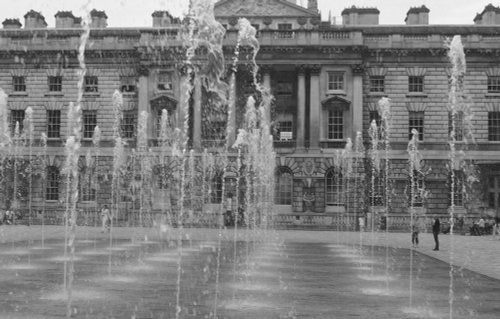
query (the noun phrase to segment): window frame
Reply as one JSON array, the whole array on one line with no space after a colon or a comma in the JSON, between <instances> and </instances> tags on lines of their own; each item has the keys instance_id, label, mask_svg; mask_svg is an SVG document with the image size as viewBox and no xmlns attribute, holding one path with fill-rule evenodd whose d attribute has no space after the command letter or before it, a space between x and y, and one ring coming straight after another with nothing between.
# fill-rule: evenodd
<instances>
[{"instance_id":1,"label":"window frame","mask_svg":"<svg viewBox=\"0 0 500 319\"><path fill-rule=\"evenodd\" d=\"M498 94L500 94L500 76L488 76L487 79L487 93Z\"/></svg>"},{"instance_id":2,"label":"window frame","mask_svg":"<svg viewBox=\"0 0 500 319\"><path fill-rule=\"evenodd\" d=\"M11 131L12 136L14 136L15 130L16 122L19 122L19 134L21 135L23 131L24 125L25 115L25 110L10 110L9 116L9 120Z\"/></svg>"},{"instance_id":3,"label":"window frame","mask_svg":"<svg viewBox=\"0 0 500 319\"><path fill-rule=\"evenodd\" d=\"M488 112L488 141L491 142L500 142L500 111L496 111L492 112Z\"/></svg>"},{"instance_id":4,"label":"window frame","mask_svg":"<svg viewBox=\"0 0 500 319\"><path fill-rule=\"evenodd\" d=\"M326 171L324 178L325 180L325 205L330 206L345 207L345 197L344 178L342 173L339 169L331 168Z\"/></svg>"},{"instance_id":5,"label":"window frame","mask_svg":"<svg viewBox=\"0 0 500 319\"><path fill-rule=\"evenodd\" d=\"M59 139L61 136L61 111L59 110L48 110L46 111L47 131L47 138L50 139ZM57 131L53 129L57 127ZM59 116L54 116L56 114Z\"/></svg>"},{"instance_id":6,"label":"window frame","mask_svg":"<svg viewBox=\"0 0 500 319\"><path fill-rule=\"evenodd\" d=\"M275 175L275 179L274 200L275 205L286 205L290 206L293 205L293 191L294 183L293 181L294 177L293 173L289 168L285 167L279 167L276 171Z\"/></svg>"},{"instance_id":7,"label":"window frame","mask_svg":"<svg viewBox=\"0 0 500 319\"><path fill-rule=\"evenodd\" d=\"M48 201L58 201L60 196L59 197L60 185L60 171L58 167L53 165L51 166L47 166L46 171L47 169L46 175L47 181L45 187L45 200Z\"/></svg>"},{"instance_id":8,"label":"window frame","mask_svg":"<svg viewBox=\"0 0 500 319\"><path fill-rule=\"evenodd\" d=\"M412 130L415 129L418 131L418 141L423 141L424 139L425 127L425 112L423 111L409 111L408 116L408 118L409 140L413 139L412 138Z\"/></svg>"},{"instance_id":9,"label":"window frame","mask_svg":"<svg viewBox=\"0 0 500 319\"><path fill-rule=\"evenodd\" d=\"M408 76L408 92L411 94L415 94L424 93L425 91L425 76Z\"/></svg>"},{"instance_id":10,"label":"window frame","mask_svg":"<svg viewBox=\"0 0 500 319\"><path fill-rule=\"evenodd\" d=\"M371 93L378 94L376 93L381 94L385 93L385 76L370 76L369 79L369 92Z\"/></svg>"},{"instance_id":11,"label":"window frame","mask_svg":"<svg viewBox=\"0 0 500 319\"><path fill-rule=\"evenodd\" d=\"M174 87L173 82L173 71L159 71L158 74L156 89L159 91L165 92L169 92L173 91Z\"/></svg>"},{"instance_id":12,"label":"window frame","mask_svg":"<svg viewBox=\"0 0 500 319\"><path fill-rule=\"evenodd\" d=\"M13 76L12 78L13 92L26 92L27 87L26 86L26 76ZM20 82L22 83L19 83Z\"/></svg>"},{"instance_id":13,"label":"window frame","mask_svg":"<svg viewBox=\"0 0 500 319\"><path fill-rule=\"evenodd\" d=\"M124 111L120 120L120 126L122 138L127 139L132 139L134 138L136 133L137 121L136 112L132 110L132 111L128 110L130 111Z\"/></svg>"},{"instance_id":14,"label":"window frame","mask_svg":"<svg viewBox=\"0 0 500 319\"><path fill-rule=\"evenodd\" d=\"M85 75L84 78L84 93L87 94L95 94L99 93L99 81L97 76L91 75Z\"/></svg>"},{"instance_id":15,"label":"window frame","mask_svg":"<svg viewBox=\"0 0 500 319\"><path fill-rule=\"evenodd\" d=\"M98 122L97 117L97 110L86 110L82 111L82 138L85 139L92 139L93 137L94 132L95 128L96 127Z\"/></svg>"},{"instance_id":16,"label":"window frame","mask_svg":"<svg viewBox=\"0 0 500 319\"><path fill-rule=\"evenodd\" d=\"M345 93L345 89L346 81L345 77L347 72L335 70L337 71L328 71L326 72L327 82L326 80L327 86L327 93L333 94L336 93Z\"/></svg>"},{"instance_id":17,"label":"window frame","mask_svg":"<svg viewBox=\"0 0 500 319\"><path fill-rule=\"evenodd\" d=\"M345 111L338 109L327 109L327 117L326 138L329 140L344 140L345 136Z\"/></svg>"},{"instance_id":18,"label":"window frame","mask_svg":"<svg viewBox=\"0 0 500 319\"><path fill-rule=\"evenodd\" d=\"M47 82L48 84L48 91L51 92L62 92L62 87L63 77L60 75L57 75L53 76L48 76Z\"/></svg>"}]
</instances>

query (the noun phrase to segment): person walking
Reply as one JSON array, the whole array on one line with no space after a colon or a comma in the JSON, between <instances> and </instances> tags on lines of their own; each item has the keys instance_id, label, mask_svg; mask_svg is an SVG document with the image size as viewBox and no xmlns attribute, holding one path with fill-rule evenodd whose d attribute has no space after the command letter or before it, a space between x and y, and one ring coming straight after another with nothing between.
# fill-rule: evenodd
<instances>
[{"instance_id":1,"label":"person walking","mask_svg":"<svg viewBox=\"0 0 500 319\"><path fill-rule=\"evenodd\" d=\"M438 218L435 219L432 229L435 243L435 248L432 250L437 251L439 250L439 240L438 236L440 231L440 222Z\"/></svg>"},{"instance_id":2,"label":"person walking","mask_svg":"<svg viewBox=\"0 0 500 319\"><path fill-rule=\"evenodd\" d=\"M110 231L111 215L110 211L107 205L103 205L105 206L101 209L101 215L102 227L101 232Z\"/></svg>"}]
</instances>

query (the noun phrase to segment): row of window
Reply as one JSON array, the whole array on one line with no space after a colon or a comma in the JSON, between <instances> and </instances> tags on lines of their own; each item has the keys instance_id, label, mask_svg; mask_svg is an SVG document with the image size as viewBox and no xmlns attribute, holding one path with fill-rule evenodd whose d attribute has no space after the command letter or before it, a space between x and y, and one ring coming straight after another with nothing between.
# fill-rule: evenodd
<instances>
[{"instance_id":1,"label":"row of window","mask_svg":"<svg viewBox=\"0 0 500 319\"><path fill-rule=\"evenodd\" d=\"M408 93L423 93L425 88L425 76L408 76ZM373 93L385 93L385 76L369 76L369 91ZM500 93L500 76L487 76L487 93L491 93L493 94ZM329 77L329 84L330 82L330 75ZM329 91L330 89L330 83L329 85Z\"/></svg>"},{"instance_id":2,"label":"row of window","mask_svg":"<svg viewBox=\"0 0 500 319\"><path fill-rule=\"evenodd\" d=\"M48 138L60 138L61 126L61 110L46 110L46 132ZM94 130L97 125L97 111L93 110L84 110L82 113L82 134L83 138L92 138ZM133 138L135 133L136 121L136 111L124 111L121 121L121 133L123 138ZM10 115L10 122L13 136L17 122L19 126L19 131L22 132L25 115L25 110L11 110Z\"/></svg>"},{"instance_id":3,"label":"row of window","mask_svg":"<svg viewBox=\"0 0 500 319\"><path fill-rule=\"evenodd\" d=\"M344 206L346 203L347 188L346 181L342 174L339 170L329 169L325 175L325 204L328 206ZM288 168L279 168L275 182L275 204L280 205L292 205L293 187L293 174ZM424 200L423 196L424 184L424 179L422 175L417 172L413 175L413 183L408 182L414 188L408 187L407 189L408 205L412 205L415 207L419 207L423 206ZM454 171L453 195L454 206L463 206L465 197L465 177L462 171ZM376 206L383 206L385 199L385 187L380 178L377 178L370 193L369 198L371 205ZM494 205L493 201L498 200L500 205L500 196L494 192L490 192L490 204ZM450 187L451 190L451 183L449 183Z\"/></svg>"},{"instance_id":4,"label":"row of window","mask_svg":"<svg viewBox=\"0 0 500 319\"><path fill-rule=\"evenodd\" d=\"M171 91L173 88L173 76L172 72L162 72L158 74L157 90L162 91ZM83 84L83 92L90 94L99 92L99 81L97 76L85 76ZM120 82L120 89L122 93L132 93L136 92L137 86L135 77L121 77ZM47 76L47 88L49 92L62 92L63 82L63 76ZM26 76L13 76L12 80L13 92L27 92Z\"/></svg>"}]
</instances>

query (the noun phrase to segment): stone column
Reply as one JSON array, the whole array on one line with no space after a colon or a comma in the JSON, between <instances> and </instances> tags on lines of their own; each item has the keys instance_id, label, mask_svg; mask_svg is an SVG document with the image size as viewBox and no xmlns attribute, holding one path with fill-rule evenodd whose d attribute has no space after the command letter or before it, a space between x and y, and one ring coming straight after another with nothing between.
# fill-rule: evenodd
<instances>
[{"instance_id":1,"label":"stone column","mask_svg":"<svg viewBox=\"0 0 500 319\"><path fill-rule=\"evenodd\" d=\"M201 132L202 124L202 114L201 110L202 96L202 88L201 81L199 76L195 76L194 81L194 98L193 121L193 146L196 150L201 148L201 142L202 136Z\"/></svg>"},{"instance_id":2,"label":"stone column","mask_svg":"<svg viewBox=\"0 0 500 319\"><path fill-rule=\"evenodd\" d=\"M320 130L321 123L320 108L320 88L319 86L321 66L319 65L314 65L310 67L310 105L309 142L309 146L311 149L315 149L319 148Z\"/></svg>"},{"instance_id":3,"label":"stone column","mask_svg":"<svg viewBox=\"0 0 500 319\"><path fill-rule=\"evenodd\" d=\"M353 79L353 87L352 120L353 125L352 129L353 131L351 135L352 137L356 136L357 132L362 132L363 100L363 96L362 79L364 70L362 65L356 65L352 67Z\"/></svg>"},{"instance_id":4,"label":"stone column","mask_svg":"<svg viewBox=\"0 0 500 319\"><path fill-rule=\"evenodd\" d=\"M297 101L297 137L296 135L297 143L297 148L305 148L305 131L306 125L305 121L306 113L306 99L305 76L305 70L304 66L300 66L297 70L298 74L298 78Z\"/></svg>"},{"instance_id":5,"label":"stone column","mask_svg":"<svg viewBox=\"0 0 500 319\"><path fill-rule=\"evenodd\" d=\"M266 90L267 90L268 94L271 94L271 74L272 68L268 66L264 66L263 68L262 66L263 76L263 85ZM271 105L268 105L265 115L267 123L270 124L271 122Z\"/></svg>"},{"instance_id":6,"label":"stone column","mask_svg":"<svg viewBox=\"0 0 500 319\"><path fill-rule=\"evenodd\" d=\"M138 90L138 110L137 119L139 119L142 112L145 111L151 113L149 102L148 89L148 81L150 70L145 66L140 65L138 73L139 73ZM148 138L152 138L152 132L150 128L148 131Z\"/></svg>"}]
</instances>

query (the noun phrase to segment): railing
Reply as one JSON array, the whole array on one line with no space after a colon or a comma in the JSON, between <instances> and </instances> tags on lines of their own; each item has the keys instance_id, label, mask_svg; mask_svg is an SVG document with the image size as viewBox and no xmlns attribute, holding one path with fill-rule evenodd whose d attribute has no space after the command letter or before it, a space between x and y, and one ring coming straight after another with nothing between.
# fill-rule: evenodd
<instances>
[{"instance_id":1,"label":"railing","mask_svg":"<svg viewBox=\"0 0 500 319\"><path fill-rule=\"evenodd\" d=\"M204 148L217 148L224 147L226 140L224 139L220 139L222 140L201 140L201 146Z\"/></svg>"},{"instance_id":2,"label":"railing","mask_svg":"<svg viewBox=\"0 0 500 319\"><path fill-rule=\"evenodd\" d=\"M429 36L428 35L410 34L405 34L404 37L405 40L412 40L423 41L427 41Z\"/></svg>"},{"instance_id":3,"label":"railing","mask_svg":"<svg viewBox=\"0 0 500 319\"><path fill-rule=\"evenodd\" d=\"M321 32L321 38L324 39L350 39L351 37L349 32L341 32L327 31L323 31L325 32Z\"/></svg>"},{"instance_id":4,"label":"railing","mask_svg":"<svg viewBox=\"0 0 500 319\"><path fill-rule=\"evenodd\" d=\"M295 148L296 146L296 140L274 140L273 143L274 147L277 148Z\"/></svg>"},{"instance_id":5,"label":"railing","mask_svg":"<svg viewBox=\"0 0 500 319\"><path fill-rule=\"evenodd\" d=\"M294 39L296 34L295 33L294 31L275 31L274 34L274 39Z\"/></svg>"}]
</instances>

